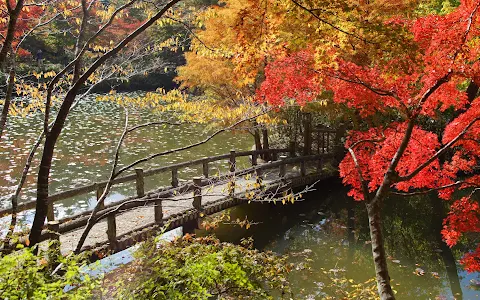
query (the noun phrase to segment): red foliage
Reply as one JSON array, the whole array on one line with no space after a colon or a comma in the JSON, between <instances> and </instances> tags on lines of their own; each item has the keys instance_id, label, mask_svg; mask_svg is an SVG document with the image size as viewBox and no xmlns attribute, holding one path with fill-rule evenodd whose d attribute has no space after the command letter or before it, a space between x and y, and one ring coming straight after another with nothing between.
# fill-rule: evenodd
<instances>
[{"instance_id":1,"label":"red foliage","mask_svg":"<svg viewBox=\"0 0 480 300\"><path fill-rule=\"evenodd\" d=\"M44 9L40 6L29 6L22 9L18 17L14 32L14 38L11 46L15 49L23 36L30 30L38 23L38 18L44 13ZM9 16L5 1L0 2L0 34L6 36L8 28ZM20 56L26 56L31 54L23 49L19 49L17 54ZM16 6L16 0L9 0L13 10ZM3 39L0 39L1 43L3 43Z\"/></svg>"},{"instance_id":2,"label":"red foliage","mask_svg":"<svg viewBox=\"0 0 480 300\"><path fill-rule=\"evenodd\" d=\"M265 101L274 106L280 106L284 105L284 101L288 99L294 99L298 104L303 105L307 102L314 100L321 91L320 87L316 79L313 56L311 52L306 50L298 52L286 57L279 59L272 63L267 65L265 69L265 75L267 79L262 84L260 88L257 92L257 99L262 102Z\"/></svg>"},{"instance_id":3,"label":"red foliage","mask_svg":"<svg viewBox=\"0 0 480 300\"><path fill-rule=\"evenodd\" d=\"M374 192L382 184L383 179L392 159L400 144L405 133L406 127L406 123L392 123L389 128L384 129L372 128L366 132L351 131L346 142L346 147L351 147L356 144L353 149L361 170L362 176L368 183L369 192ZM423 130L417 126L413 129L412 138L396 169L399 175L403 176L407 175L414 170L422 163L431 157L440 147L437 136L433 133ZM413 189L427 188L449 184L453 182L451 177L440 171L440 166L438 160L435 161L422 170L418 175L407 181L399 182L394 185L397 190L406 191ZM351 155L347 155L340 164L340 174L343 178L343 182L352 186L352 190L348 193L357 200L364 200L358 173Z\"/></svg>"},{"instance_id":4,"label":"red foliage","mask_svg":"<svg viewBox=\"0 0 480 300\"><path fill-rule=\"evenodd\" d=\"M480 164L480 98L469 99L463 86L471 80L480 84L480 2L476 0L462 0L460 6L452 12L443 16L431 15L411 21L404 21L399 18L392 18L385 26L403 26L410 31L418 48L414 58L410 55L378 60L384 63L376 65L360 65L344 59L337 59L336 66L314 71L313 51L308 49L278 60L266 67L266 79L257 93L260 99L274 105L283 105L285 99L295 99L301 104L311 100L321 92L320 81L324 88L334 92L334 101L354 109L365 119L377 114L387 113L391 116L393 112L404 121L393 120L389 123L363 131L350 131L347 138L346 147L352 149L358 162L358 169L351 154L347 154L340 165L340 173L344 183L352 187L349 194L357 200L364 200L359 172L367 183L369 192L374 194L384 182L385 175L406 134L407 123L413 121L420 125L419 118L435 121L439 113L449 109L456 111L456 118L450 121L442 133L430 131L427 127L414 126L405 151L394 171L397 175L390 187L399 191L407 192L423 189L439 189L439 197L449 200L455 187L441 188L463 179L464 183L455 188L479 187L480 176L474 174L474 168ZM462 234L468 232L480 232L479 207L478 203L468 198L463 198L453 204L442 233L449 246L453 246ZM457 141L450 146L451 159L441 162L435 158L409 180L398 179L410 174L453 140ZM480 247L463 258L467 271L480 270Z\"/></svg>"}]
</instances>

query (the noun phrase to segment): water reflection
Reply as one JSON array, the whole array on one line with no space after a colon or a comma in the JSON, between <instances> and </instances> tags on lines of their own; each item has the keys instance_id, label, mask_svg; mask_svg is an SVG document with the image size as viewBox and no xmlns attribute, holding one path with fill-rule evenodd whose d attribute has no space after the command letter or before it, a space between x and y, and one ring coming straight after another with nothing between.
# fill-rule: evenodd
<instances>
[{"instance_id":1,"label":"water reflection","mask_svg":"<svg viewBox=\"0 0 480 300\"><path fill-rule=\"evenodd\" d=\"M262 249L268 249L281 253L288 253L296 267L290 276L294 289L295 299L321 299L324 292L328 292L324 284L328 280L323 270L343 272L348 279L352 279L356 282L364 282L374 277L367 218L363 203L357 202L346 196L346 191L338 180L324 183L317 187L318 191L309 195L308 200L291 205L255 204L244 205L231 211L232 218L244 218L261 223L248 230L228 225L221 226L215 232L220 239L237 243L242 237L252 236L255 240L255 247ZM396 199L383 207L385 218L385 239L393 288L398 292L398 299L457 299L477 299L478 293L470 284L479 280L479 273L468 274L456 265L456 259L450 249L442 242L439 234L444 208L440 200L425 197L408 200L404 198ZM199 230L200 235L206 233Z\"/></svg>"}]
</instances>

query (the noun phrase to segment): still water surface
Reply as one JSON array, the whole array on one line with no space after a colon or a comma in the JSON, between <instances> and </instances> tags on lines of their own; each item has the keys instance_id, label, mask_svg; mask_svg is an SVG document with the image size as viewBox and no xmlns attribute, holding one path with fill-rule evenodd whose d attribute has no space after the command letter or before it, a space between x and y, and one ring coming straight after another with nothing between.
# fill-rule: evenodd
<instances>
[{"instance_id":1,"label":"still water surface","mask_svg":"<svg viewBox=\"0 0 480 300\"><path fill-rule=\"evenodd\" d=\"M248 230L230 225L223 225L214 232L221 240L235 242L246 237L253 237L256 248L289 255L289 260L296 266L290 277L296 299L322 299L332 291L328 289L329 276L334 278L334 274L342 275L356 283L361 283L373 278L375 273L372 259L367 217L364 205L354 201L346 195L347 191L339 180L330 180L317 185L317 191L308 194L304 202L297 202L293 205L253 204L243 205L231 210L232 219L238 218L242 220L246 217L251 221L259 223ZM397 299L478 299L480 294L480 273L467 274L457 263L462 253L454 249L452 252L440 239L439 235L442 218L441 208L436 207L440 200L434 198L421 197L410 200L394 199L384 206L384 226L389 268L393 286L397 292ZM206 234L199 230L198 234Z\"/></svg>"},{"instance_id":2,"label":"still water surface","mask_svg":"<svg viewBox=\"0 0 480 300\"><path fill-rule=\"evenodd\" d=\"M98 102L92 96L83 100L71 114L56 147L51 176L50 194L108 179L114 150L124 125L124 112L117 104L106 102ZM38 114L25 118L18 117L9 119L5 136L0 142L0 207L7 207L11 204L6 197L14 191L28 154L29 148L40 132L42 124L42 116ZM200 125L186 124L188 125L150 127L133 132L126 139L120 155L120 165L124 165L154 153L191 144L200 141L213 132ZM154 159L139 166L146 169L158 167L204 157L229 153L230 149L248 150L253 142L249 134L242 132L227 132L217 136L206 144L189 150L172 154ZM95 194L91 193L60 201L55 206L56 219L77 213L90 207L95 203ZM129 110L129 124L132 126L148 122L169 119L168 115L154 114L148 111L139 111ZM135 193L134 182L115 186L106 202L118 200ZM146 191L156 188L169 185L171 181L170 174L165 173L145 178ZM37 168L33 168L28 177L21 201L34 200ZM202 173L200 168L186 168L179 170L179 180L188 180ZM225 169L227 163L221 162L210 166L210 172L214 174ZM32 219L32 211L21 217L26 223ZM40 155L37 155L33 165L37 167ZM248 162L240 160L239 166Z\"/></svg>"}]
</instances>

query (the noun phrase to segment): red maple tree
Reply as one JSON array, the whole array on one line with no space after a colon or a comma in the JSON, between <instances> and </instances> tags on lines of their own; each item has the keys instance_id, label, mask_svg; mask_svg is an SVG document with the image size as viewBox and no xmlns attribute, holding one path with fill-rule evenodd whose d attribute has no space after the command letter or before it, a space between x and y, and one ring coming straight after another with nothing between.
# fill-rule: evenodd
<instances>
[{"instance_id":1,"label":"red maple tree","mask_svg":"<svg viewBox=\"0 0 480 300\"><path fill-rule=\"evenodd\" d=\"M343 182L351 187L349 194L357 200L366 200L379 290L382 299L393 299L382 240L378 206L391 192L407 196L436 190L441 199L450 199L454 189L473 189L471 194L453 203L451 211L444 223L443 237L449 246L455 245L461 235L467 232L480 232L479 206L472 196L479 191L480 177L478 170L480 159L480 97L477 97L480 80L480 1L464 0L455 10L445 15L431 15L413 20L392 19L384 26L401 27L408 30L416 48L412 56L412 48L405 48L405 55L387 56L380 50L367 59L349 58L339 55L332 67L315 68L312 50L306 50L275 61L266 68L266 79L258 92L260 98L274 105L282 105L284 98L298 98L300 104L315 98L323 89L333 91L333 100L355 110L365 121L380 115L384 121L379 125L366 121L367 129L349 131L345 145L349 152L339 166ZM466 254L462 261L468 271L480 271L480 246L474 252ZM446 126L432 126L446 121Z\"/></svg>"}]
</instances>

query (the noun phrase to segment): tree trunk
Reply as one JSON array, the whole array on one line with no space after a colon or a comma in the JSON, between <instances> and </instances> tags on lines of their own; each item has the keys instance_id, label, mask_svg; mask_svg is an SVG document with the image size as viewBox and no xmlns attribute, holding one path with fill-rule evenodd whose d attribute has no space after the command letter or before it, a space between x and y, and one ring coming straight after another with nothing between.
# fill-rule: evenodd
<instances>
[{"instance_id":1,"label":"tree trunk","mask_svg":"<svg viewBox=\"0 0 480 300\"><path fill-rule=\"evenodd\" d=\"M49 133L47 133L44 146L37 179L37 194L35 215L29 238L31 247L40 241L41 232L43 228L48 209L49 183L49 178L53 156L54 150L58 137L59 137L64 126L65 121L69 113L71 105L73 104L77 90L74 89L69 91L65 97L64 101L57 115L57 117Z\"/></svg>"},{"instance_id":2,"label":"tree trunk","mask_svg":"<svg viewBox=\"0 0 480 300\"><path fill-rule=\"evenodd\" d=\"M112 49L94 61L92 65L86 70L72 86L66 95L61 105L51 130L47 132L41 161L37 179L37 188L36 211L30 234L30 245L32 246L39 242L42 230L48 210L49 177L54 150L57 141L64 126L66 120L79 89L94 72L107 60L113 57L125 47L136 37L142 33L151 26L158 20L172 7L182 0L170 0L154 16L150 18L126 37Z\"/></svg>"},{"instance_id":3,"label":"tree trunk","mask_svg":"<svg viewBox=\"0 0 480 300\"><path fill-rule=\"evenodd\" d=\"M9 18L7 30L2 46L0 50L0 68L4 67L4 65L7 59L9 52L11 52L11 48L15 35L17 23L20 13L23 8L24 4L24 0L20 0L15 3L15 8L8 8L8 12ZM9 0L6 7L9 7L10 0Z\"/></svg>"},{"instance_id":4,"label":"tree trunk","mask_svg":"<svg viewBox=\"0 0 480 300\"><path fill-rule=\"evenodd\" d=\"M2 138L4 129L5 127L8 116L9 107L10 105L13 92L14 81L15 77L15 72L13 68L12 68L9 73L9 77L7 87L5 99L3 107L1 114L0 123L0 139Z\"/></svg>"},{"instance_id":5,"label":"tree trunk","mask_svg":"<svg viewBox=\"0 0 480 300\"><path fill-rule=\"evenodd\" d=\"M382 228L381 213L379 199L375 198L374 200L366 204L369 222L370 233L373 259L375 267L378 292L381 300L388 300L395 299L393 291L390 284L390 279L388 271L386 256L382 232Z\"/></svg>"}]
</instances>

